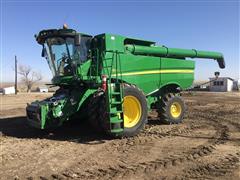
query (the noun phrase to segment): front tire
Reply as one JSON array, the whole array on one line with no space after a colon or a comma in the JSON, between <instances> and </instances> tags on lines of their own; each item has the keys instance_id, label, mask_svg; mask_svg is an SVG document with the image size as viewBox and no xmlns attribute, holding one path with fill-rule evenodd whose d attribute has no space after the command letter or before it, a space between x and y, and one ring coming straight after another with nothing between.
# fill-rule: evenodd
<instances>
[{"instance_id":1,"label":"front tire","mask_svg":"<svg viewBox=\"0 0 240 180\"><path fill-rule=\"evenodd\" d=\"M105 95L104 93L100 91L101 92L97 92L91 95L89 99L90 99L87 106L88 106L87 112L88 118L88 120L90 124L94 129L96 132L100 132L107 131L106 126L106 122L107 122L109 118L107 112L107 108Z\"/></svg>"},{"instance_id":2,"label":"front tire","mask_svg":"<svg viewBox=\"0 0 240 180\"><path fill-rule=\"evenodd\" d=\"M123 102L123 106L124 126L124 130L122 136L129 137L133 136L139 133L144 127L147 121L147 112L148 114L147 106L147 102L145 96L138 88L131 86L125 86L123 95L124 95Z\"/></svg>"},{"instance_id":3,"label":"front tire","mask_svg":"<svg viewBox=\"0 0 240 180\"><path fill-rule=\"evenodd\" d=\"M90 124L94 127L94 129L98 131L102 131L114 137L130 137L135 135L139 133L143 128L147 121L147 102L144 94L137 88L126 84L123 90L123 114L124 124L123 122L124 129L122 133L118 134L111 133L110 126L110 122L109 115L107 111L108 107L106 98L106 94L102 92L98 92L93 95L92 96L89 104L88 105L88 110L89 120Z\"/></svg>"}]
</instances>

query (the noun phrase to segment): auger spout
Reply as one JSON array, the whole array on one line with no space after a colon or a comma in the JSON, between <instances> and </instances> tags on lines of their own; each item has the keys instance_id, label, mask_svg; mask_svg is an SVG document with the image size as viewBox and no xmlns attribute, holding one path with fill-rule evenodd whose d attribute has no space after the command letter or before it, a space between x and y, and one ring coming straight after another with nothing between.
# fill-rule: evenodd
<instances>
[{"instance_id":1,"label":"auger spout","mask_svg":"<svg viewBox=\"0 0 240 180\"><path fill-rule=\"evenodd\" d=\"M212 59L217 60L218 63L220 68L225 68L225 62L222 53L217 52L205 51L201 51L193 49L183 49L173 48L169 48L165 46L143 46L130 44L126 44L128 45L125 45L126 50L136 55L146 55L162 57L182 58L188 58L186 57L193 58L197 58Z\"/></svg>"}]
</instances>

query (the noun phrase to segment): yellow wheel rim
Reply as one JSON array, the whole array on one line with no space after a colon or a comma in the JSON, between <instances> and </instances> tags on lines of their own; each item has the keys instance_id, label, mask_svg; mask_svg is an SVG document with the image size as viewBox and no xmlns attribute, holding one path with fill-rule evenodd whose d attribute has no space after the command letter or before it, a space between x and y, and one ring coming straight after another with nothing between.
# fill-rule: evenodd
<instances>
[{"instance_id":1,"label":"yellow wheel rim","mask_svg":"<svg viewBox=\"0 0 240 180\"><path fill-rule=\"evenodd\" d=\"M179 104L181 103L176 102L172 103L172 105L170 107L170 112L172 116L172 117L177 118L181 115L182 109L181 105Z\"/></svg>"},{"instance_id":2,"label":"yellow wheel rim","mask_svg":"<svg viewBox=\"0 0 240 180\"><path fill-rule=\"evenodd\" d=\"M138 123L141 117L142 112L141 105L139 101L136 97L129 95L124 97L123 105L124 119L124 127L128 128L132 128L133 127Z\"/></svg>"}]
</instances>

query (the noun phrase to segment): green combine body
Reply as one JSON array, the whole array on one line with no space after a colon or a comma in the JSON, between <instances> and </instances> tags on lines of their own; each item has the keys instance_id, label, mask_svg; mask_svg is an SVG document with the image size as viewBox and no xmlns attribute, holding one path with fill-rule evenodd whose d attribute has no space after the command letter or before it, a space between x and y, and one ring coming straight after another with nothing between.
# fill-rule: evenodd
<instances>
[{"instance_id":1,"label":"green combine body","mask_svg":"<svg viewBox=\"0 0 240 180\"><path fill-rule=\"evenodd\" d=\"M170 48L163 46L156 46L155 42L136 39L110 34L101 34L96 36L92 36L76 32L75 30L65 28L61 29L42 30L36 37L37 42L43 46L42 56L46 58L53 75L52 84L60 87L52 97L41 101L35 101L26 107L28 123L35 127L43 129L60 126L73 117L80 119L87 118L96 129L101 130L116 137L127 136L132 136L138 133L144 126L147 121L147 112L154 109L158 111L160 120L167 123L180 123L183 119L185 106L179 92L191 86L194 79L194 69L195 65L194 61L186 58L206 58L216 60L221 68L225 67L224 59L222 53L202 51Z\"/></svg>"}]
</instances>

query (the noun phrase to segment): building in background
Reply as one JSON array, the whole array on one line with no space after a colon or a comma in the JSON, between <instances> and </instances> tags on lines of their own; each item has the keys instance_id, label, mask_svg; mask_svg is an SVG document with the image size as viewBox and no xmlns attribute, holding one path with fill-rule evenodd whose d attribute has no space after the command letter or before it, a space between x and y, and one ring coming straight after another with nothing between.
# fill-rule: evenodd
<instances>
[{"instance_id":1,"label":"building in background","mask_svg":"<svg viewBox=\"0 0 240 180\"><path fill-rule=\"evenodd\" d=\"M240 80L235 80L233 83L233 90L235 90L239 91L240 89Z\"/></svg>"},{"instance_id":2,"label":"building in background","mask_svg":"<svg viewBox=\"0 0 240 180\"><path fill-rule=\"evenodd\" d=\"M3 95L14 94L15 94L15 88L13 85L12 87L8 87L2 88L2 91Z\"/></svg>"},{"instance_id":3,"label":"building in background","mask_svg":"<svg viewBox=\"0 0 240 180\"><path fill-rule=\"evenodd\" d=\"M42 93L47 93L48 91L48 87L38 87L38 91Z\"/></svg>"},{"instance_id":4,"label":"building in background","mask_svg":"<svg viewBox=\"0 0 240 180\"><path fill-rule=\"evenodd\" d=\"M233 90L233 84L234 80L232 78L228 77L217 77L219 78L213 77L215 78L208 78L210 79L210 83L209 90L215 92L228 92Z\"/></svg>"}]
</instances>

